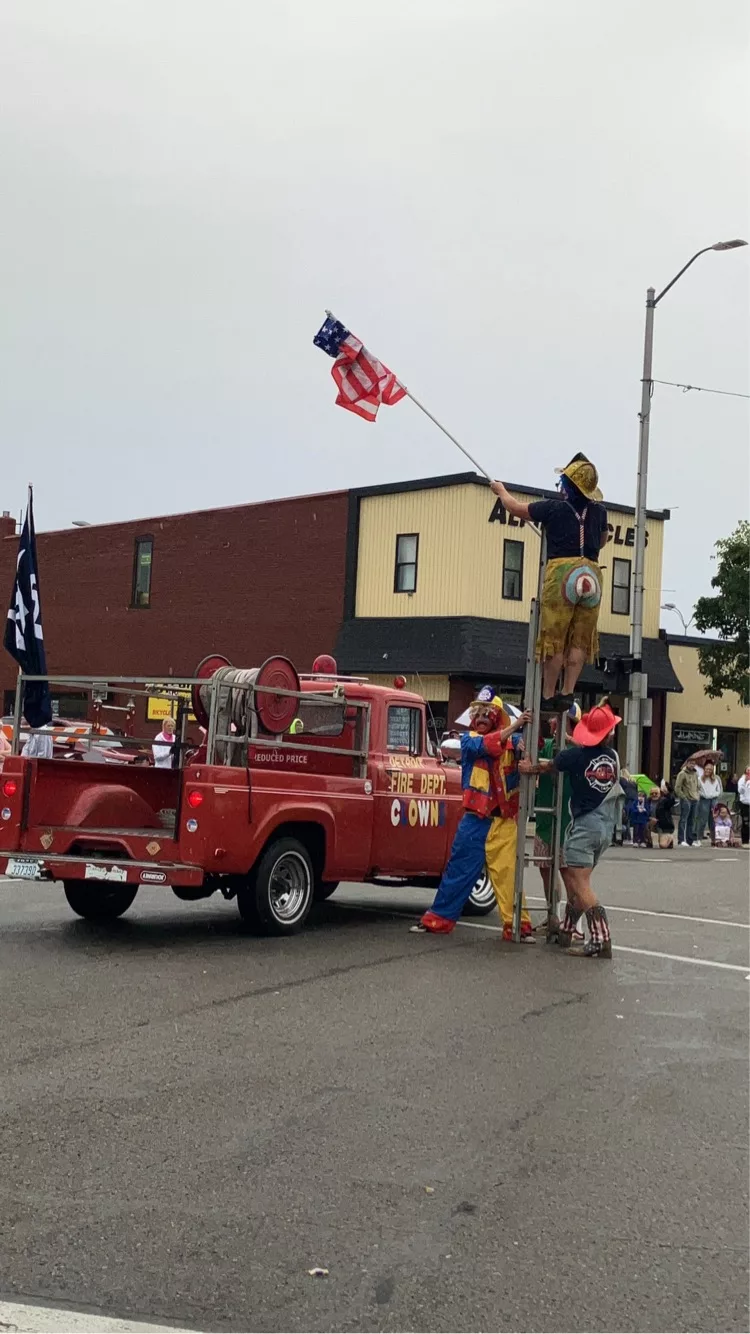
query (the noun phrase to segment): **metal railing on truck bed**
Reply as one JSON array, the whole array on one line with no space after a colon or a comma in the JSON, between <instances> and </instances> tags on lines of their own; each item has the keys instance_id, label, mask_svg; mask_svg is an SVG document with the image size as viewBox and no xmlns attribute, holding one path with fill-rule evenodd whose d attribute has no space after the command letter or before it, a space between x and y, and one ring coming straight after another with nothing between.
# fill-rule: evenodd
<instances>
[{"instance_id":1,"label":"metal railing on truck bed","mask_svg":"<svg viewBox=\"0 0 750 1334\"><path fill-rule=\"evenodd\" d=\"M210 677L171 678L156 684L152 678L131 676L45 675L18 674L14 706L11 749L14 756L21 752L23 707L26 684L45 681L52 688L66 688L90 695L95 716L93 728L77 742L89 749L105 747L115 741L133 746L152 746L155 738L128 735L111 738L94 730L104 710L125 711L131 719L135 713L135 698L162 699L173 705L177 723L174 768L181 768L187 751L194 752L197 746L186 737L192 719L191 706L205 711L205 765L247 766L249 745L270 744L276 749L352 757L356 777L366 778L370 736L370 701L345 696L345 681L336 680L329 690L295 690L255 680L256 671L220 667ZM288 733L269 730L263 702L266 697L270 701L293 700L325 710L336 711L343 721L354 712L353 746L349 747L322 745L306 740L289 739ZM38 736L58 733L54 723L32 731ZM106 703L110 694L128 697L127 706Z\"/></svg>"}]
</instances>

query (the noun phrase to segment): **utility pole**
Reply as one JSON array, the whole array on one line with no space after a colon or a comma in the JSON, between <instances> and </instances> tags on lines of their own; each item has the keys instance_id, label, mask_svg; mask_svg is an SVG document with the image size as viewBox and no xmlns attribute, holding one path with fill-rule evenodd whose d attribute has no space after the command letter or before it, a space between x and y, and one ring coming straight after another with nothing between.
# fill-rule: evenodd
<instances>
[{"instance_id":1,"label":"utility pole","mask_svg":"<svg viewBox=\"0 0 750 1334\"><path fill-rule=\"evenodd\" d=\"M649 437L651 404L653 389L652 372L655 289L651 287L647 289L641 403L639 418L639 441L636 498L634 564L630 640L630 655L636 660L630 679L630 692L626 707L626 767L632 773L639 772L643 718L643 701L647 699L648 681L642 667L644 580Z\"/></svg>"},{"instance_id":2,"label":"utility pole","mask_svg":"<svg viewBox=\"0 0 750 1334\"><path fill-rule=\"evenodd\" d=\"M645 708L648 695L648 682L642 666L643 634L644 581L649 438L651 402L653 390L652 367L654 312L658 303L698 258L709 251L724 251L746 246L747 242L740 238L703 247L692 257L657 296L653 287L647 289L641 405L639 417L639 440L635 524L635 541L630 641L630 654L635 661L635 669L631 674L629 695L626 701L626 767L631 773L639 771L640 767Z\"/></svg>"}]
</instances>

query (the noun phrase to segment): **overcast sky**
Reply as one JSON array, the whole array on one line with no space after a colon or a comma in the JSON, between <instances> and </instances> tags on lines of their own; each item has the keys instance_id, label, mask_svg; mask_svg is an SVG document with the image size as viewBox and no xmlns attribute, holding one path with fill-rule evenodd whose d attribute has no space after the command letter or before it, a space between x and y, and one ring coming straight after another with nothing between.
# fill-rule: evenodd
<instances>
[{"instance_id":1,"label":"overcast sky","mask_svg":"<svg viewBox=\"0 0 750 1334\"><path fill-rule=\"evenodd\" d=\"M464 470L464 459L409 401L382 410L374 427L335 407L329 361L310 341L329 305L495 474L508 481L551 486L554 469L580 447L597 462L607 498L634 503L645 288L664 286L695 250L716 240L748 235L748 10L745 0L391 0L364 5L307 0L3 0L0 16L0 153L2 161L0 507L17 513L33 480L39 529L118 519ZM709 590L712 544L748 512L748 402L657 386L653 405L649 505L674 508L667 534L663 596L689 614L696 596ZM748 393L748 250L705 255L657 308L654 373L659 378Z\"/></svg>"}]
</instances>

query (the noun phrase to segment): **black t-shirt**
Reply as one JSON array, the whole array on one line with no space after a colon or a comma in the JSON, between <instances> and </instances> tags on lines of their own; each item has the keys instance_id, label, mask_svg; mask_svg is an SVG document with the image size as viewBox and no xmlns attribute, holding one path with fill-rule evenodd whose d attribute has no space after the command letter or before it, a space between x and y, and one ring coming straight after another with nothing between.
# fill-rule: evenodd
<instances>
[{"instance_id":1,"label":"black t-shirt","mask_svg":"<svg viewBox=\"0 0 750 1334\"><path fill-rule=\"evenodd\" d=\"M570 807L573 818L583 815L599 807L618 780L619 761L615 750L605 745L580 747L572 745L555 756L554 766L559 772L568 773L571 791Z\"/></svg>"},{"instance_id":2,"label":"black t-shirt","mask_svg":"<svg viewBox=\"0 0 750 1334\"><path fill-rule=\"evenodd\" d=\"M548 499L529 503L529 512L532 520L544 526L547 538L547 554L549 559L581 556L580 523L576 510L566 499ZM587 502L584 523L584 545L583 556L592 561L598 561L602 534L607 529L607 511L600 502ZM583 508L578 513L583 514Z\"/></svg>"}]
</instances>

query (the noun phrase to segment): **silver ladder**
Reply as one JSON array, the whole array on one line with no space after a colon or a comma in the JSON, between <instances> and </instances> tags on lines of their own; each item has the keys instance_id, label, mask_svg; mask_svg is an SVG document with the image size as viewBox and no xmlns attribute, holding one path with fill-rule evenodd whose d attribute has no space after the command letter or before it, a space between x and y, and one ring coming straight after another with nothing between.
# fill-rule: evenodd
<instances>
[{"instance_id":1,"label":"silver ladder","mask_svg":"<svg viewBox=\"0 0 750 1334\"><path fill-rule=\"evenodd\" d=\"M521 919L525 866L550 864L550 885L546 908L548 942L555 940L556 932L554 924L558 919L558 892L563 781L562 776L553 771L553 807L535 807L537 775L520 775L518 825L514 880L513 940L519 943L521 938ZM532 721L525 725L523 736L526 756L534 760L538 753L542 683L542 668L536 657L536 646L539 630L542 594L546 562L546 535L542 533L537 594L531 603L526 658L526 670L524 692L524 707L532 710ZM553 815L552 828L551 859L526 854L526 838L529 818L534 811L549 813ZM566 727L565 710L559 716L555 742L555 754L565 745Z\"/></svg>"}]
</instances>

